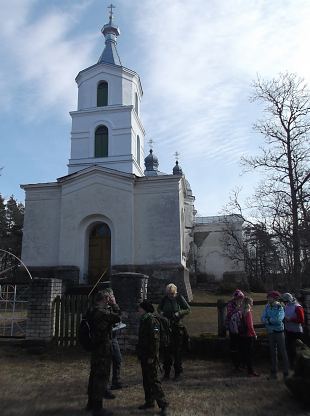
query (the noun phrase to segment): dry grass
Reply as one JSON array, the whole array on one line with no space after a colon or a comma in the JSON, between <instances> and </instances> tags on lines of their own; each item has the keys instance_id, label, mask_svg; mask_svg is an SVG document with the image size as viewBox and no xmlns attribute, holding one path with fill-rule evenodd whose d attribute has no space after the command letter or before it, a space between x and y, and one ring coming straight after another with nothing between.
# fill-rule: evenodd
<instances>
[{"instance_id":1,"label":"dry grass","mask_svg":"<svg viewBox=\"0 0 310 416\"><path fill-rule=\"evenodd\" d=\"M86 412L82 410L86 402L86 389L88 373L88 357L84 353L68 350L64 352L59 350L38 356L31 354L20 348L4 347L0 345L0 362L1 366L0 379L1 391L0 395L1 411L1 416L87 416ZM263 366L259 369L263 373L261 377L252 379L242 376L236 377L230 371L230 364L218 361L187 360L185 364L184 382L175 383L171 381L163 386L170 403L170 416L177 416L241 416L245 415L250 416L288 416L292 415L301 416L310 415L296 402L291 398L282 381L266 381L267 368ZM129 386L122 391L118 391L116 400L106 402L106 407L114 411L116 416L141 416L158 414L158 410L143 412L137 410L137 406L143 403L143 393L140 368L135 358L127 355L124 360L123 373L123 379Z\"/></svg>"}]
</instances>

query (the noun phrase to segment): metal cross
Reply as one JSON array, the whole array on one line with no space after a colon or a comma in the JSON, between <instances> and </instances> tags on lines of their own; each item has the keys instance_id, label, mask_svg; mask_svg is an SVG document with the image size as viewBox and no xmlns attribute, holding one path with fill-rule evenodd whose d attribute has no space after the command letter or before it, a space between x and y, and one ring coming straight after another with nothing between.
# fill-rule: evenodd
<instances>
[{"instance_id":1,"label":"metal cross","mask_svg":"<svg viewBox=\"0 0 310 416\"><path fill-rule=\"evenodd\" d=\"M151 138L148 142L148 143L150 147L151 150L153 148L153 144L155 143Z\"/></svg>"},{"instance_id":2,"label":"metal cross","mask_svg":"<svg viewBox=\"0 0 310 416\"><path fill-rule=\"evenodd\" d=\"M110 6L106 7L109 9L110 9L110 16L109 17L111 22L113 18L113 8L116 8L111 2Z\"/></svg>"},{"instance_id":3,"label":"metal cross","mask_svg":"<svg viewBox=\"0 0 310 416\"><path fill-rule=\"evenodd\" d=\"M174 155L177 161L178 161L178 159L180 155L177 151L176 151Z\"/></svg>"}]
</instances>

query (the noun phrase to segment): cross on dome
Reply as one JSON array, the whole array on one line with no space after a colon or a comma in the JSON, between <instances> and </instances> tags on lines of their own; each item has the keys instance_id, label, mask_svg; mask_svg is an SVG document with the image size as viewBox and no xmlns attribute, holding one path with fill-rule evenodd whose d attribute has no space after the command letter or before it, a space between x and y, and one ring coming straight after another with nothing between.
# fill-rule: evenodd
<instances>
[{"instance_id":1,"label":"cross on dome","mask_svg":"<svg viewBox=\"0 0 310 416\"><path fill-rule=\"evenodd\" d=\"M109 23L111 24L114 17L113 8L116 8L111 2L110 6L107 7L109 10L110 8L109 13L110 13L109 18Z\"/></svg>"}]
</instances>

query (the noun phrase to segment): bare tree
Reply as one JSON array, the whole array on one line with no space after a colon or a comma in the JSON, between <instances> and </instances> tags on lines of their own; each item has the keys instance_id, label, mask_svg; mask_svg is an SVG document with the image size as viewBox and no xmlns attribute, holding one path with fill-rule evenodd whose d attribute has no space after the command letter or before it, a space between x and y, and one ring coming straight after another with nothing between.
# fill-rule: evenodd
<instances>
[{"instance_id":1,"label":"bare tree","mask_svg":"<svg viewBox=\"0 0 310 416\"><path fill-rule=\"evenodd\" d=\"M286 225L291 224L291 240L293 255L293 276L295 287L301 287L301 240L300 231L302 222L309 224L305 217L305 213L309 213L310 149L310 98L308 89L303 79L298 78L297 75L285 73L270 81L258 78L253 84L254 92L251 101L257 101L263 104L265 117L254 125L254 129L265 136L265 147L261 148L261 155L255 157L243 158L244 165L253 169L262 168L267 176L267 184L265 190L265 197L269 191L270 202L276 203L273 208L277 207L277 215L273 215L274 225L280 230L286 219ZM285 234L282 230L280 234L283 238Z\"/></svg>"}]
</instances>

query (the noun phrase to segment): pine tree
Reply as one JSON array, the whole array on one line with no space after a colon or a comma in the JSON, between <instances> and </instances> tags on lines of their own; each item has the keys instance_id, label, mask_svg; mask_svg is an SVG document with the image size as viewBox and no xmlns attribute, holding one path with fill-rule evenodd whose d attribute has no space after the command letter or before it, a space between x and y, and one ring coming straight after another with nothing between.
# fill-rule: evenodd
<instances>
[{"instance_id":1,"label":"pine tree","mask_svg":"<svg viewBox=\"0 0 310 416\"><path fill-rule=\"evenodd\" d=\"M6 207L6 214L8 234L8 241L9 245L8 250L19 257L20 257L21 253L22 241L22 233L24 213L24 207L21 203L17 203L13 195L12 195L7 202Z\"/></svg>"}]
</instances>

